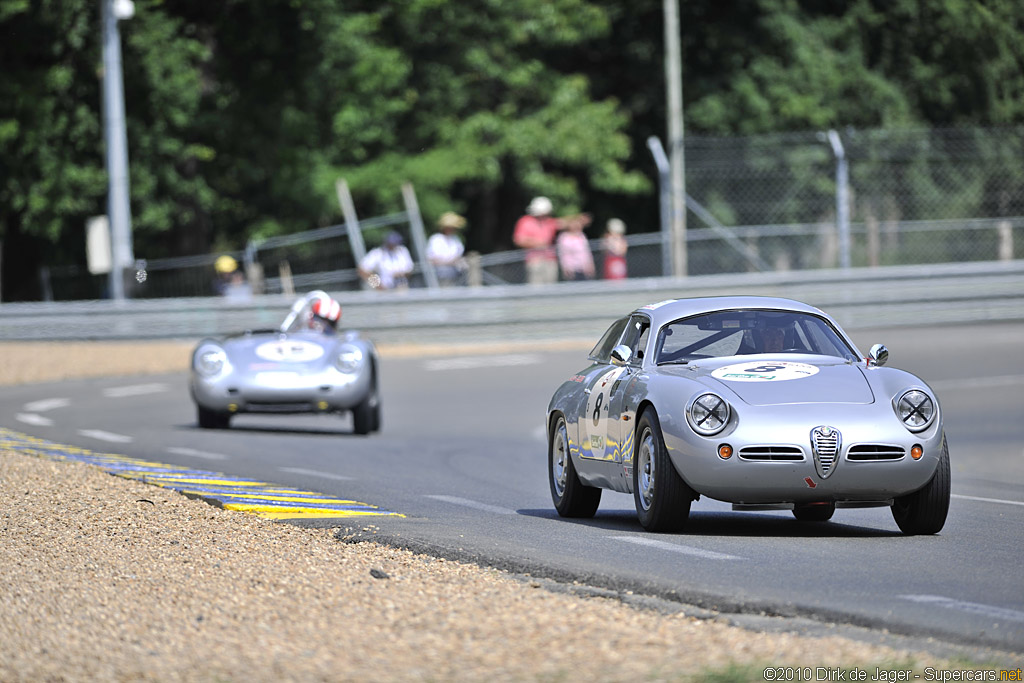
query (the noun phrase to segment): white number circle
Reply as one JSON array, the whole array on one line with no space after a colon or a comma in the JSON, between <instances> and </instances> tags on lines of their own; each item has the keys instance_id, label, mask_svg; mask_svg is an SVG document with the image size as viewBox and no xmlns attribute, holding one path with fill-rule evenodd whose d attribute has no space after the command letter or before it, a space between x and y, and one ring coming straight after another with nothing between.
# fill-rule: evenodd
<instances>
[{"instance_id":1,"label":"white number circle","mask_svg":"<svg viewBox=\"0 0 1024 683\"><path fill-rule=\"evenodd\" d=\"M817 374L819 370L816 366L802 363L783 361L768 361L764 362L750 362L738 364L733 364L716 369L711 373L713 377L725 381L748 382L782 381L805 378Z\"/></svg>"}]
</instances>

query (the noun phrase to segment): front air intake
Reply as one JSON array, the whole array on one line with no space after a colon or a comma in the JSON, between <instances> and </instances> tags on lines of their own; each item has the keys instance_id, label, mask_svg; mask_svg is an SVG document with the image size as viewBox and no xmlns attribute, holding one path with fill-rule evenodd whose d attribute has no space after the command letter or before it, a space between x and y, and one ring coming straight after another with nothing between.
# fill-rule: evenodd
<instances>
[{"instance_id":1,"label":"front air intake","mask_svg":"<svg viewBox=\"0 0 1024 683\"><path fill-rule=\"evenodd\" d=\"M829 426L818 426L811 431L811 444L817 472L823 479L828 477L832 472L838 460L841 444L841 435L839 431Z\"/></svg>"}]
</instances>

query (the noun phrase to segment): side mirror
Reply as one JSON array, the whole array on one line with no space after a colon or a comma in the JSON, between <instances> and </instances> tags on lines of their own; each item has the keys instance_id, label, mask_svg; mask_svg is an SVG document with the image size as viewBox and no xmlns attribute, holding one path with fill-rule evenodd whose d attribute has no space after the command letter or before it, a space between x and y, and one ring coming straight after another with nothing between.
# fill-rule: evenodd
<instances>
[{"instance_id":1,"label":"side mirror","mask_svg":"<svg viewBox=\"0 0 1024 683\"><path fill-rule=\"evenodd\" d=\"M888 361L889 353L886 347L881 344L873 344L869 351L867 360L869 365L882 366Z\"/></svg>"},{"instance_id":2,"label":"side mirror","mask_svg":"<svg viewBox=\"0 0 1024 683\"><path fill-rule=\"evenodd\" d=\"M618 366L623 366L627 364L632 356L632 352L629 346L625 345L618 345L613 348L610 354L610 359L612 364Z\"/></svg>"}]
</instances>

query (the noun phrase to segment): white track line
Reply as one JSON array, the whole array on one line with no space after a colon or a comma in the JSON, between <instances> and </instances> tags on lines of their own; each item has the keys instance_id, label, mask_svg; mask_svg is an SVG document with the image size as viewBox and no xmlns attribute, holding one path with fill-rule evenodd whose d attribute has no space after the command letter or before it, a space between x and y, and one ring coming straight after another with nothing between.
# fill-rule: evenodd
<instances>
[{"instance_id":1,"label":"white track line","mask_svg":"<svg viewBox=\"0 0 1024 683\"><path fill-rule=\"evenodd\" d=\"M185 447L167 447L166 451L173 454L210 460L215 460L219 461L228 459L227 455L217 453L207 452Z\"/></svg>"},{"instance_id":2,"label":"white track line","mask_svg":"<svg viewBox=\"0 0 1024 683\"><path fill-rule=\"evenodd\" d=\"M745 558L718 552L705 550L688 546L637 536L610 536L609 538L635 544L667 551L709 559L718 560L740 560Z\"/></svg>"},{"instance_id":3,"label":"white track line","mask_svg":"<svg viewBox=\"0 0 1024 683\"><path fill-rule=\"evenodd\" d=\"M56 408L65 407L70 404L70 399L64 398L53 398L49 399L38 400L28 403L23 406L24 410L31 413L44 412Z\"/></svg>"},{"instance_id":4,"label":"white track line","mask_svg":"<svg viewBox=\"0 0 1024 683\"><path fill-rule=\"evenodd\" d=\"M20 413L15 416L17 420L24 423L37 426L53 426L53 420L33 413Z\"/></svg>"},{"instance_id":5,"label":"white track line","mask_svg":"<svg viewBox=\"0 0 1024 683\"><path fill-rule=\"evenodd\" d=\"M461 357L431 360L424 362L424 368L429 371L435 371L469 369L527 365L540 363L542 359L539 355L533 354L508 354L510 355L490 356Z\"/></svg>"},{"instance_id":6,"label":"white track line","mask_svg":"<svg viewBox=\"0 0 1024 683\"><path fill-rule=\"evenodd\" d=\"M104 431L102 430L93 430L78 430L78 433L83 436L113 443L129 443L133 441L133 437Z\"/></svg>"},{"instance_id":7,"label":"white track line","mask_svg":"<svg viewBox=\"0 0 1024 683\"><path fill-rule=\"evenodd\" d=\"M1011 505L1024 506L1024 502L999 499L995 499L971 496L956 494L951 494L951 498L970 500Z\"/></svg>"},{"instance_id":8,"label":"white track line","mask_svg":"<svg viewBox=\"0 0 1024 683\"><path fill-rule=\"evenodd\" d=\"M517 514L515 510L486 504L468 499L458 497L443 495L426 495L425 497L440 501L493 513L507 515L513 515Z\"/></svg>"},{"instance_id":9,"label":"white track line","mask_svg":"<svg viewBox=\"0 0 1024 683\"><path fill-rule=\"evenodd\" d=\"M957 600L943 596L929 595L899 595L901 599L927 604L932 604L942 607L981 615L987 617L1020 622L1024 622L1024 612L1006 608Z\"/></svg>"},{"instance_id":10,"label":"white track line","mask_svg":"<svg viewBox=\"0 0 1024 683\"><path fill-rule=\"evenodd\" d=\"M116 398L126 397L165 392L168 388L167 384L157 383L145 384L111 387L103 390L103 395L107 397Z\"/></svg>"},{"instance_id":11,"label":"white track line","mask_svg":"<svg viewBox=\"0 0 1024 683\"><path fill-rule=\"evenodd\" d=\"M354 479L352 477L314 470L294 467L280 467L278 471L303 475L314 476L320 478L344 481L348 481Z\"/></svg>"}]
</instances>

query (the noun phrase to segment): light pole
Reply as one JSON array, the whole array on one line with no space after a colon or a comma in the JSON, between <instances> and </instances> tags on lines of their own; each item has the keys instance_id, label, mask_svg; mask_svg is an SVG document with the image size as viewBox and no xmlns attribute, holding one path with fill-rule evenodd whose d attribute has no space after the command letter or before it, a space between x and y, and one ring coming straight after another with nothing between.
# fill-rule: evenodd
<instances>
[{"instance_id":1,"label":"light pole","mask_svg":"<svg viewBox=\"0 0 1024 683\"><path fill-rule=\"evenodd\" d=\"M671 171L671 230L672 236L673 274L677 277L687 276L688 270L687 262L684 142L680 29L678 0L663 0L664 17L666 78L668 101L669 156Z\"/></svg>"},{"instance_id":2,"label":"light pole","mask_svg":"<svg viewBox=\"0 0 1024 683\"><path fill-rule=\"evenodd\" d=\"M125 299L124 272L134 261L132 244L127 145L120 36L117 22L133 17L135 4L130 0L100 0L103 31L103 98L104 132L106 144L106 164L108 175L108 212L111 228L111 269L109 277L111 297L116 300Z\"/></svg>"}]
</instances>

